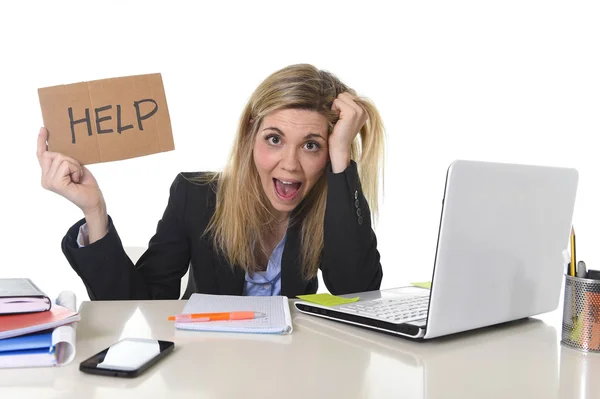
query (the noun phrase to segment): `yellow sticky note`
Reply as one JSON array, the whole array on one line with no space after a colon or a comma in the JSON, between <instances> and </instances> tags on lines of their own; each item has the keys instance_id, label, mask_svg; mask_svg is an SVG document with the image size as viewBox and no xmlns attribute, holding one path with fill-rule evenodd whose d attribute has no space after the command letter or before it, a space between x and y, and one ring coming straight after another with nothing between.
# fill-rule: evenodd
<instances>
[{"instance_id":1,"label":"yellow sticky note","mask_svg":"<svg viewBox=\"0 0 600 399\"><path fill-rule=\"evenodd\" d=\"M431 289L431 282L415 282L410 284L413 285L413 286L422 288Z\"/></svg>"},{"instance_id":2,"label":"yellow sticky note","mask_svg":"<svg viewBox=\"0 0 600 399\"><path fill-rule=\"evenodd\" d=\"M345 298L337 296L332 295L327 293L323 293L321 294L301 295L297 298L310 302L315 303L326 306L332 306L350 303L358 301L360 297L350 298Z\"/></svg>"}]
</instances>

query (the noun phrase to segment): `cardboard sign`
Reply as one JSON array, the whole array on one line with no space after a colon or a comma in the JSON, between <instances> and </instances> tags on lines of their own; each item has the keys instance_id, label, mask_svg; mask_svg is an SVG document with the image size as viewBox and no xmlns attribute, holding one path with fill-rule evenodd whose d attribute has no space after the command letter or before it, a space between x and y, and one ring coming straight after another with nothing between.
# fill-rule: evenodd
<instances>
[{"instance_id":1,"label":"cardboard sign","mask_svg":"<svg viewBox=\"0 0 600 399\"><path fill-rule=\"evenodd\" d=\"M174 150L174 144L164 88L160 74L150 74L91 81L37 89L40 103L44 125L49 130L48 150L68 155L83 164L89 164L127 159L167 151Z\"/></svg>"}]
</instances>

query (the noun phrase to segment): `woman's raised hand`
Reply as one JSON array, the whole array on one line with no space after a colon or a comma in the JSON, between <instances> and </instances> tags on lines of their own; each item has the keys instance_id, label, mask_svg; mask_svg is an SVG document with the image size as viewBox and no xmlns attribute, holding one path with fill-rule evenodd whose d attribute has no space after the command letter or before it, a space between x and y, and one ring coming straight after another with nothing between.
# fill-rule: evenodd
<instances>
[{"instance_id":1,"label":"woman's raised hand","mask_svg":"<svg viewBox=\"0 0 600 399\"><path fill-rule=\"evenodd\" d=\"M100 238L105 234L108 222L105 203L102 193L96 180L90 171L76 160L60 153L48 151L47 144L48 132L45 128L41 128L37 140L37 157L42 171L41 183L42 187L63 196L81 209L87 220L90 233L90 243Z\"/></svg>"},{"instance_id":2,"label":"woman's raised hand","mask_svg":"<svg viewBox=\"0 0 600 399\"><path fill-rule=\"evenodd\" d=\"M339 113L339 119L336 123L328 140L330 157L333 173L343 172L350 163L350 153L351 145L360 130L368 119L366 111L355 101L355 97L349 93L345 92L339 94L337 98L333 101L332 110Z\"/></svg>"}]
</instances>

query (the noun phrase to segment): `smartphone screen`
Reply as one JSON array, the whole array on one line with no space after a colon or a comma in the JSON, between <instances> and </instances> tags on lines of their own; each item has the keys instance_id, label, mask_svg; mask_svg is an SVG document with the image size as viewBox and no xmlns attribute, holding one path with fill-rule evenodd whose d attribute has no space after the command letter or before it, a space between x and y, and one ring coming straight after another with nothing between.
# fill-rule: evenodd
<instances>
[{"instance_id":1,"label":"smartphone screen","mask_svg":"<svg viewBox=\"0 0 600 399\"><path fill-rule=\"evenodd\" d=\"M114 344L86 360L80 364L80 370L87 373L123 377L135 377L139 375L148 368L173 350L174 346L173 342L152 339L132 338L126 338Z\"/></svg>"}]
</instances>

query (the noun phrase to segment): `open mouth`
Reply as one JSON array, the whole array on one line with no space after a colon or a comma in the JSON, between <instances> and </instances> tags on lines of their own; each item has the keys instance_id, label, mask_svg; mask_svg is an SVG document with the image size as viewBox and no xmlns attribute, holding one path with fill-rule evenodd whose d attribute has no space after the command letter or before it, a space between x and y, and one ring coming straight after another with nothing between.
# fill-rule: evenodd
<instances>
[{"instance_id":1,"label":"open mouth","mask_svg":"<svg viewBox=\"0 0 600 399\"><path fill-rule=\"evenodd\" d=\"M300 191L301 182L293 180L281 180L273 178L275 190L276 194L281 198L285 200L289 200L293 199L297 196Z\"/></svg>"}]
</instances>

